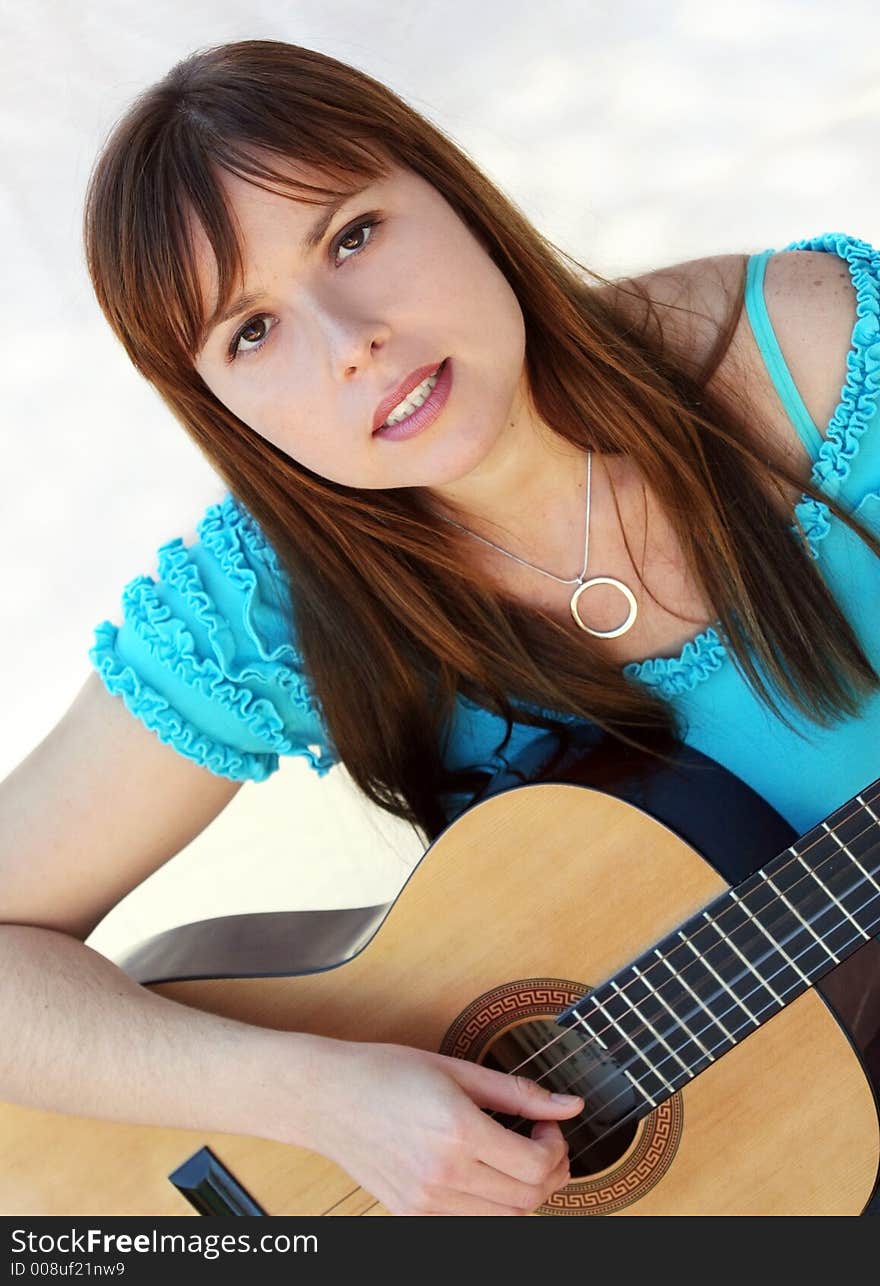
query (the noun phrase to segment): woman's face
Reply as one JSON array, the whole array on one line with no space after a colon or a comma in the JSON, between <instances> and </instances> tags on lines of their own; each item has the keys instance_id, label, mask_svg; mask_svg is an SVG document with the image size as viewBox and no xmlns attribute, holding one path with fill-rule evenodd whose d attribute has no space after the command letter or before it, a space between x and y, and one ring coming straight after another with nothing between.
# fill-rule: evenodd
<instances>
[{"instance_id":1,"label":"woman's face","mask_svg":"<svg viewBox=\"0 0 880 1286\"><path fill-rule=\"evenodd\" d=\"M513 291L478 240L433 186L406 168L393 167L390 176L375 182L337 209L319 243L309 250L303 242L325 208L267 192L226 173L221 176L243 232L246 279L241 289L255 296L245 307L210 331L195 364L214 396L257 433L318 475L353 488L441 487L464 477L487 461L507 427L517 419L525 396L523 316ZM435 367L450 357L452 388L438 419L414 437L394 441L372 435L378 404L418 367ZM201 227L194 242L201 283L210 309L217 296L216 265ZM295 177L315 180L315 174L300 166Z\"/></svg>"}]
</instances>

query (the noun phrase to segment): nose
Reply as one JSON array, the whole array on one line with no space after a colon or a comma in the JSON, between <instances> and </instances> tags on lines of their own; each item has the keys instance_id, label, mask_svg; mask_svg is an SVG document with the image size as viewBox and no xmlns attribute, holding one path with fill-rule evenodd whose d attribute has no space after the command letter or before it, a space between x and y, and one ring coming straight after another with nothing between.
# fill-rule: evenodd
<instances>
[{"instance_id":1,"label":"nose","mask_svg":"<svg viewBox=\"0 0 880 1286\"><path fill-rule=\"evenodd\" d=\"M358 370L363 370L383 347L389 337L385 334L377 334L375 326L371 335L359 342L350 346L346 356L342 357L340 368L344 377L349 378L357 374Z\"/></svg>"},{"instance_id":2,"label":"nose","mask_svg":"<svg viewBox=\"0 0 880 1286\"><path fill-rule=\"evenodd\" d=\"M389 338L386 325L368 324L353 325L348 334L337 339L338 355L332 366L346 379L349 379L369 367Z\"/></svg>"},{"instance_id":3,"label":"nose","mask_svg":"<svg viewBox=\"0 0 880 1286\"><path fill-rule=\"evenodd\" d=\"M328 306L320 314L320 324L323 331L327 348L329 369L336 378L348 379L365 369L390 338L391 330L387 323L370 316L362 311Z\"/></svg>"}]
</instances>

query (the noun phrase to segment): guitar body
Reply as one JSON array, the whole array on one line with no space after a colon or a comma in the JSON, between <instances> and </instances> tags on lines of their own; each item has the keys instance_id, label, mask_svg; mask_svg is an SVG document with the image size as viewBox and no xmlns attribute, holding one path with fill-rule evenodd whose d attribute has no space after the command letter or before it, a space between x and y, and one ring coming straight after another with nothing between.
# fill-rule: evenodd
<instances>
[{"instance_id":1,"label":"guitar body","mask_svg":"<svg viewBox=\"0 0 880 1286\"><path fill-rule=\"evenodd\" d=\"M517 1027L556 1016L724 891L730 882L670 825L615 792L584 785L575 771L567 781L536 781L484 797L434 840L390 909L377 908L379 925L347 960L328 961L317 948L284 977L223 977L149 982L154 990L186 1005L277 1029L303 1030L343 1039L392 1042L488 1061ZM646 1115L573 1162L572 1181L541 1208L541 1214L862 1214L876 1184L880 1142L876 1089L880 996L877 943L870 942ZM267 1214L388 1214L337 1165L304 1149L241 1136L124 1125L0 1105L0 1211L5 1214L188 1214L193 1209L167 1176L206 1143ZM716 813L716 825L748 832L748 790L735 820ZM150 974L142 956L131 973ZM569 1139L573 1158L583 1135Z\"/></svg>"}]
</instances>

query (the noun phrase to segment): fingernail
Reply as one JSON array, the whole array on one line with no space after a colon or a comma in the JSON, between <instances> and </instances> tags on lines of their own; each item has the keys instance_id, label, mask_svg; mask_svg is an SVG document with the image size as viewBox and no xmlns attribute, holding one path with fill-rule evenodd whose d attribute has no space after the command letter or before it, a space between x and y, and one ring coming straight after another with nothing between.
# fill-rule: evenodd
<instances>
[{"instance_id":1,"label":"fingernail","mask_svg":"<svg viewBox=\"0 0 880 1286\"><path fill-rule=\"evenodd\" d=\"M555 1092L551 1094L551 1099L556 1102L569 1106L581 1101L580 1096L567 1094L557 1093Z\"/></svg>"}]
</instances>

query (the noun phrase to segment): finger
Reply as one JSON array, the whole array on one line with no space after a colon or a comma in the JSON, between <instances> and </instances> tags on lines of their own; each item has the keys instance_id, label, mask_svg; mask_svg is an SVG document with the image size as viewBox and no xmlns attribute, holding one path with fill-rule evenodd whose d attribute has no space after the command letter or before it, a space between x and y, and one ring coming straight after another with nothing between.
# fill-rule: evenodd
<instances>
[{"instance_id":1,"label":"finger","mask_svg":"<svg viewBox=\"0 0 880 1286\"><path fill-rule=\"evenodd\" d=\"M533 1120L571 1117L583 1108L584 1100L576 1095L562 1095L554 1093L544 1085L525 1077L496 1071L461 1059L447 1058L448 1070L476 1105Z\"/></svg>"},{"instance_id":2,"label":"finger","mask_svg":"<svg viewBox=\"0 0 880 1286\"><path fill-rule=\"evenodd\" d=\"M552 1139L556 1142L564 1141L564 1136L560 1124L555 1121L540 1120L534 1123L531 1128L530 1135L533 1139Z\"/></svg>"},{"instance_id":3,"label":"finger","mask_svg":"<svg viewBox=\"0 0 880 1286\"><path fill-rule=\"evenodd\" d=\"M526 1184L481 1162L476 1162L467 1168L457 1182L464 1192L505 1206L517 1208L525 1212L533 1211L543 1204L549 1196L567 1183L570 1177L567 1155L539 1185Z\"/></svg>"},{"instance_id":4,"label":"finger","mask_svg":"<svg viewBox=\"0 0 880 1286\"><path fill-rule=\"evenodd\" d=\"M566 1186L571 1181L571 1177L570 1159L566 1154L552 1175L548 1185L548 1192L545 1200Z\"/></svg>"},{"instance_id":5,"label":"finger","mask_svg":"<svg viewBox=\"0 0 880 1286\"><path fill-rule=\"evenodd\" d=\"M513 1205L498 1203L470 1193L449 1191L443 1193L442 1198L438 1198L438 1209L432 1210L405 1212L406 1214L432 1216L443 1215L469 1215L514 1216L523 1217L531 1212L527 1210Z\"/></svg>"},{"instance_id":6,"label":"finger","mask_svg":"<svg viewBox=\"0 0 880 1286\"><path fill-rule=\"evenodd\" d=\"M560 1123L553 1121L540 1121L534 1123L530 1131L530 1138L546 1147L549 1165L557 1164L564 1159L568 1159L568 1141Z\"/></svg>"},{"instance_id":7,"label":"finger","mask_svg":"<svg viewBox=\"0 0 880 1286\"><path fill-rule=\"evenodd\" d=\"M550 1175L563 1159L568 1158L568 1143L557 1122L540 1122L533 1126L533 1137L526 1137L481 1114L484 1127L476 1141L475 1158L495 1169L528 1185L546 1184Z\"/></svg>"}]
</instances>

